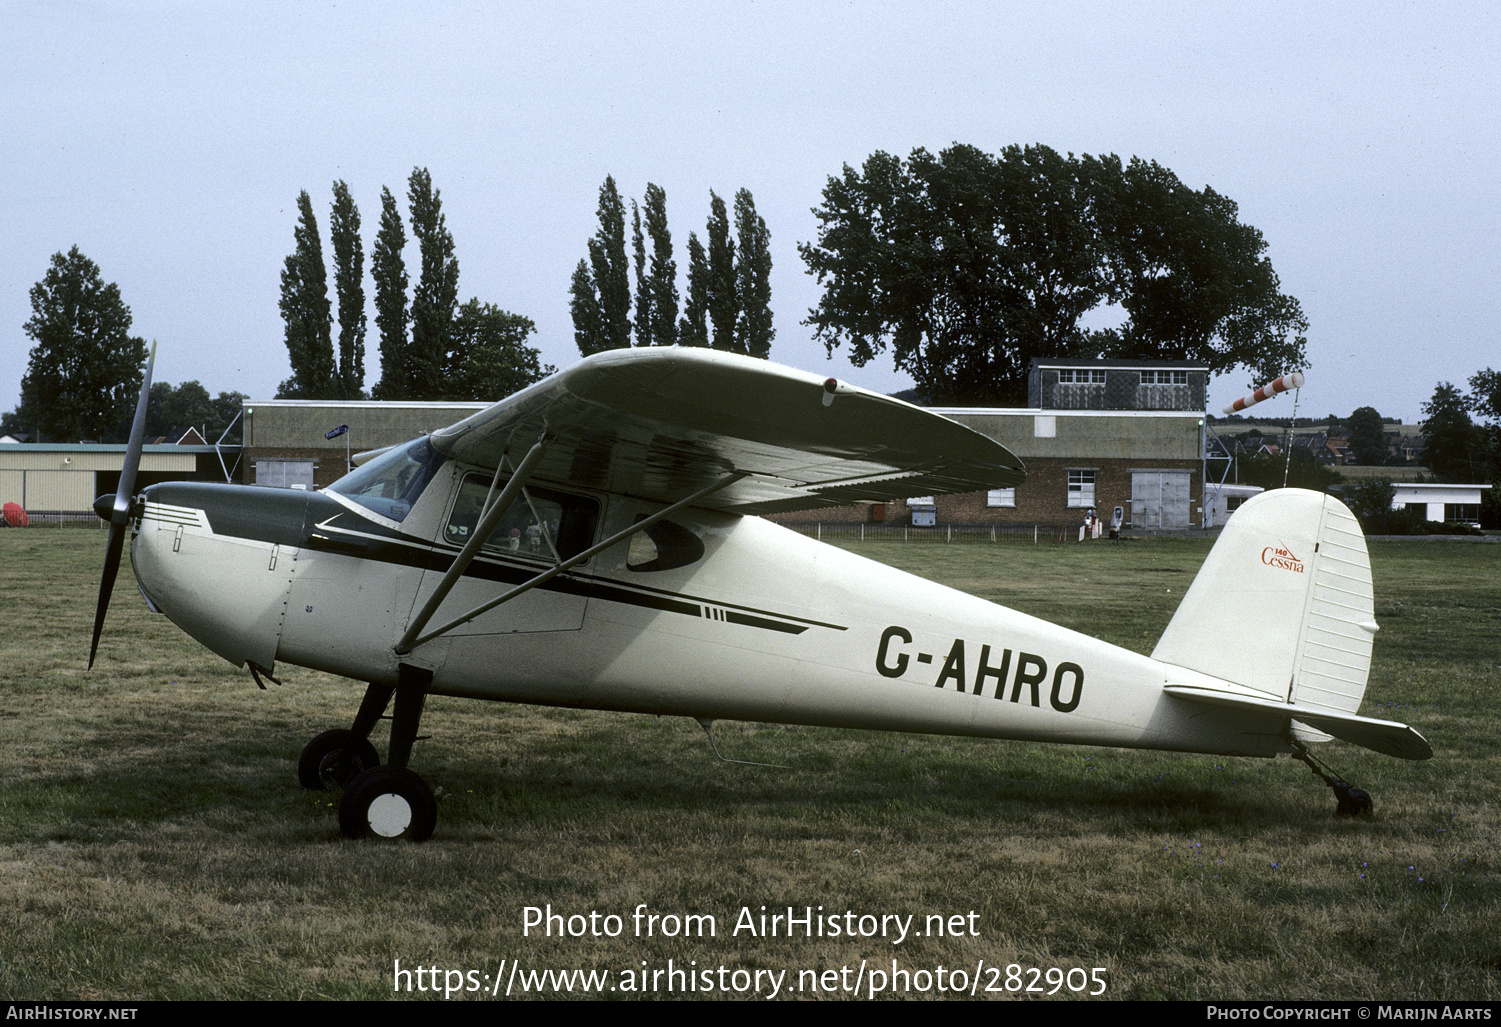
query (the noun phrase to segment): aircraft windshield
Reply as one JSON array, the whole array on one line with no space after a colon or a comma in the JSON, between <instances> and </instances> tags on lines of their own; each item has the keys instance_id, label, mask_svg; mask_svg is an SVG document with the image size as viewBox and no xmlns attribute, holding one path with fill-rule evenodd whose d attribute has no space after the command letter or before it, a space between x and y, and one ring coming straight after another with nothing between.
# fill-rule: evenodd
<instances>
[{"instance_id":1,"label":"aircraft windshield","mask_svg":"<svg viewBox=\"0 0 1501 1027\"><path fill-rule=\"evenodd\" d=\"M425 437L379 456L328 486L327 491L338 493L394 521L401 522L445 459Z\"/></svg>"}]
</instances>

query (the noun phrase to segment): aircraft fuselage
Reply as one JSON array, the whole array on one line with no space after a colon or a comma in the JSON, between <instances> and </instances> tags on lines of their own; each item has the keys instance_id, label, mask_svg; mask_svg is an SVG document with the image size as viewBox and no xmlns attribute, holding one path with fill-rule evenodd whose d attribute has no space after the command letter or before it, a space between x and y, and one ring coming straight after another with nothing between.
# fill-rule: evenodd
<instances>
[{"instance_id":1,"label":"aircraft fuselage","mask_svg":"<svg viewBox=\"0 0 1501 1027\"><path fill-rule=\"evenodd\" d=\"M451 565L475 518L463 506L490 472L444 462L409 507L387 507L399 520L341 494L182 483L150 487L141 496L131 554L137 577L154 606L226 660L268 671L285 662L370 682L394 682L402 662L432 671L432 693L492 700L686 716L1267 756L1286 751L1285 718L1191 705L1164 693L1164 684L1213 685L1213 680L817 542L763 519L689 508L664 523L665 528L606 549L569 571L398 655L397 640ZM548 568L563 547L603 539L659 509L661 505L538 481L518 522L480 552L431 621L444 624Z\"/></svg>"}]
</instances>

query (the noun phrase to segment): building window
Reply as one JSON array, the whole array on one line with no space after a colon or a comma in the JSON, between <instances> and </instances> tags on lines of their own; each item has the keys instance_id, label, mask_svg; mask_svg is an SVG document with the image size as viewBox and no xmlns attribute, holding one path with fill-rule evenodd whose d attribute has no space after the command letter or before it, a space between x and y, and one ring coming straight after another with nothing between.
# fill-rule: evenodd
<instances>
[{"instance_id":1,"label":"building window","mask_svg":"<svg viewBox=\"0 0 1501 1027\"><path fill-rule=\"evenodd\" d=\"M1188 382L1188 372L1184 370L1143 370L1141 374L1141 384L1146 385L1181 385L1186 386Z\"/></svg>"},{"instance_id":2,"label":"building window","mask_svg":"<svg viewBox=\"0 0 1501 1027\"><path fill-rule=\"evenodd\" d=\"M1460 522L1478 525L1480 517L1480 504L1444 504L1444 521L1449 522Z\"/></svg>"},{"instance_id":3,"label":"building window","mask_svg":"<svg viewBox=\"0 0 1501 1027\"><path fill-rule=\"evenodd\" d=\"M1012 508L1016 507L1015 494L1015 488L994 489L987 492L987 507L1001 507Z\"/></svg>"},{"instance_id":4,"label":"building window","mask_svg":"<svg viewBox=\"0 0 1501 1027\"><path fill-rule=\"evenodd\" d=\"M1102 369L1092 369L1079 368L1075 369L1059 369L1059 384L1105 385L1106 381L1106 372Z\"/></svg>"},{"instance_id":5,"label":"building window","mask_svg":"<svg viewBox=\"0 0 1501 1027\"><path fill-rule=\"evenodd\" d=\"M1086 508L1095 506L1095 469L1069 469L1068 474L1068 491L1067 506L1071 508Z\"/></svg>"}]
</instances>

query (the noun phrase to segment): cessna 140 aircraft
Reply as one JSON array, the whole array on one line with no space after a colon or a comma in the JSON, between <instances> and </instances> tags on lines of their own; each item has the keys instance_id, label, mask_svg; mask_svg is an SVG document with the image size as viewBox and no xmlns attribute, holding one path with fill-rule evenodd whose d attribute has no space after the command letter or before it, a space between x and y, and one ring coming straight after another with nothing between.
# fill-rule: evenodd
<instances>
[{"instance_id":1,"label":"cessna 140 aircraft","mask_svg":"<svg viewBox=\"0 0 1501 1027\"><path fill-rule=\"evenodd\" d=\"M1431 746L1409 726L1359 716L1376 628L1367 550L1357 521L1340 502L1317 493L1279 489L1247 503L1230 520L1150 658L818 543L755 514L1016 485L1026 472L1005 446L941 416L891 398L752 358L673 348L602 352L446 429L381 452L320 493L195 482L156 484L133 494L150 374L149 363L119 492L95 503L111 526L90 658L92 665L128 526L134 572L149 605L260 682L282 661L368 683L352 725L316 736L302 753L298 775L307 788L342 788L338 820L346 835L428 838L437 822L434 794L408 765L427 694L690 717L838 726L1251 756L1295 755L1335 789L1341 813L1369 811L1369 796L1316 766L1306 745L1332 736L1408 760L1430 757ZM383 764L368 736L395 696L389 752Z\"/></svg>"}]
</instances>

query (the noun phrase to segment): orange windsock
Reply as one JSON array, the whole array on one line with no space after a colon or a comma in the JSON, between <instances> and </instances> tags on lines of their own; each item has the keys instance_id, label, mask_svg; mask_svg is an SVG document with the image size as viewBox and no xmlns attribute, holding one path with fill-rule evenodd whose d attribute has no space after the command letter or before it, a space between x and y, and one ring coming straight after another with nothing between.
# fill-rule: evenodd
<instances>
[{"instance_id":1,"label":"orange windsock","mask_svg":"<svg viewBox=\"0 0 1501 1027\"><path fill-rule=\"evenodd\" d=\"M1300 372L1294 372L1280 377L1272 382L1259 388L1248 396L1244 397L1225 407L1223 411L1226 415L1236 413L1279 393L1302 387L1304 383L1304 375Z\"/></svg>"}]
</instances>

